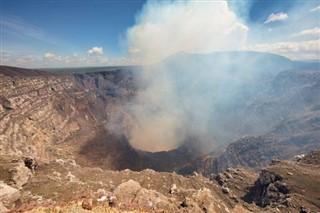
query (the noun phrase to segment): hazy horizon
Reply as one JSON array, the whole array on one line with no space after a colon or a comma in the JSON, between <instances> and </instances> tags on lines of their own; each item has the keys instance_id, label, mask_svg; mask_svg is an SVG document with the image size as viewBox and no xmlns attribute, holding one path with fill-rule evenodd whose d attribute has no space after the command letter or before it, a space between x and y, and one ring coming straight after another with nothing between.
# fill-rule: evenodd
<instances>
[{"instance_id":1,"label":"hazy horizon","mask_svg":"<svg viewBox=\"0 0 320 213\"><path fill-rule=\"evenodd\" d=\"M298 61L319 61L320 37L320 4L316 1L299 2L295 1L274 1L263 2L256 0L243 2L227 1L122 1L118 2L110 1L83 1L79 2L69 1L34 1L2 0L1 5L1 64L15 66L31 68L52 68L139 65L153 63L181 51L192 53L209 53L219 51L253 51L273 53Z\"/></svg>"}]
</instances>

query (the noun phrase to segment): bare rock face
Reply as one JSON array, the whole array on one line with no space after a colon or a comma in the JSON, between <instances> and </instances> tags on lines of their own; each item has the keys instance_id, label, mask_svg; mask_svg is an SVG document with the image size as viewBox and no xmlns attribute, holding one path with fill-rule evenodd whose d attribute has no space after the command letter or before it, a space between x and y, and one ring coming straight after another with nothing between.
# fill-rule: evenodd
<instances>
[{"instance_id":1,"label":"bare rock face","mask_svg":"<svg viewBox=\"0 0 320 213\"><path fill-rule=\"evenodd\" d=\"M32 172L36 172L35 171L38 167L38 163L35 158L27 157L24 158L24 163L25 167L26 167L32 171Z\"/></svg>"},{"instance_id":2,"label":"bare rock face","mask_svg":"<svg viewBox=\"0 0 320 213\"><path fill-rule=\"evenodd\" d=\"M130 72L127 77L122 77L121 72L96 73L91 75L73 74L61 74L10 67L1 66L0 89L0 153L9 154L33 156L45 158L55 157L60 154L51 146L67 141L85 136L85 140L94 136L95 128L108 118L107 108L111 110L115 105L118 106L122 99L125 100L131 95L127 90L132 90L130 81L126 80L130 78ZM126 84L120 83L125 80Z\"/></svg>"},{"instance_id":3,"label":"bare rock face","mask_svg":"<svg viewBox=\"0 0 320 213\"><path fill-rule=\"evenodd\" d=\"M11 208L15 207L15 203L20 197L20 192L19 190L8 185L1 181L0 182L0 208L3 207L0 210L13 209ZM2 210L1 212L3 212Z\"/></svg>"},{"instance_id":4,"label":"bare rock face","mask_svg":"<svg viewBox=\"0 0 320 213\"><path fill-rule=\"evenodd\" d=\"M120 184L114 192L118 200L120 209L132 210L138 207L142 210L159 212L165 210L173 212L177 212L177 206L178 206L174 200L168 198L162 194L154 190L149 190L142 188L138 182L131 180L127 181L127 182Z\"/></svg>"},{"instance_id":5,"label":"bare rock face","mask_svg":"<svg viewBox=\"0 0 320 213\"><path fill-rule=\"evenodd\" d=\"M255 181L253 186L248 188L248 193L241 198L248 202L253 202L257 205L266 209L271 208L293 209L297 212L303 209L307 212L317 212L320 206L320 202L316 199L319 195L320 187L319 188L320 180L319 165L300 163L302 162L282 161L273 161L270 165L261 171L258 179ZM314 160L318 160L315 156Z\"/></svg>"},{"instance_id":6,"label":"bare rock face","mask_svg":"<svg viewBox=\"0 0 320 213\"><path fill-rule=\"evenodd\" d=\"M255 194L253 195L255 203L260 206L265 207L269 205L287 205L288 203L287 199L285 199L289 197L287 195L289 192L289 190L286 184L286 183L283 182L283 178L279 174L275 174L266 170L262 170L258 179L255 183L254 186L254 192Z\"/></svg>"},{"instance_id":7,"label":"bare rock face","mask_svg":"<svg viewBox=\"0 0 320 213\"><path fill-rule=\"evenodd\" d=\"M24 162L19 162L18 165L11 169L12 177L12 181L15 187L19 188L25 185L32 176L32 173L30 169L25 166Z\"/></svg>"}]
</instances>

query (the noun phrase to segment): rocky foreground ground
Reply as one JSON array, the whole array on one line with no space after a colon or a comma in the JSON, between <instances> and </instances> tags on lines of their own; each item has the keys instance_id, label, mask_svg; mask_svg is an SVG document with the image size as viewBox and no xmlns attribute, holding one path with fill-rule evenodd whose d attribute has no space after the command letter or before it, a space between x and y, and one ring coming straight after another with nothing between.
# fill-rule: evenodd
<instances>
[{"instance_id":1,"label":"rocky foreground ground","mask_svg":"<svg viewBox=\"0 0 320 213\"><path fill-rule=\"evenodd\" d=\"M182 176L175 173L157 172L148 169L138 172L128 170L118 171L103 170L99 168L82 168L72 160L41 161L41 159L20 159L13 156L2 156L0 163L1 192L0 199L1 212L235 212L320 212L320 151L315 151L304 157L300 156L299 161L273 161L270 165L258 172L242 168L230 168L223 172L208 178L196 173L189 176Z\"/></svg>"}]
</instances>

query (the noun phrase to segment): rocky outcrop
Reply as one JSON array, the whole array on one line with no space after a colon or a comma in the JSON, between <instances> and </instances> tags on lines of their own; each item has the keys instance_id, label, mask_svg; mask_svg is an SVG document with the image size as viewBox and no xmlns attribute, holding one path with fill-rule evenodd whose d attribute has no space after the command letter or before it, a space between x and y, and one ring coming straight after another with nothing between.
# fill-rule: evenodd
<instances>
[{"instance_id":1,"label":"rocky outcrop","mask_svg":"<svg viewBox=\"0 0 320 213\"><path fill-rule=\"evenodd\" d=\"M124 212L128 211L139 212L214 212L223 213L232 212L236 213L245 212L298 212L302 209L306 212L318 212L320 208L319 198L320 174L318 165L287 161L276 161L258 173L244 168L229 168L225 171L208 179L199 174L185 177L174 173L157 172L150 169L138 172L128 170L118 171L109 171L96 168L82 168L71 160L56 160L41 164L26 185L20 189L20 195L15 207L9 207L16 212L51 212L55 211L70 212Z\"/></svg>"},{"instance_id":2,"label":"rocky outcrop","mask_svg":"<svg viewBox=\"0 0 320 213\"><path fill-rule=\"evenodd\" d=\"M5 212L15 207L15 202L19 199L21 195L19 190L10 186L5 183L1 181L0 182L0 212Z\"/></svg>"},{"instance_id":3,"label":"rocky outcrop","mask_svg":"<svg viewBox=\"0 0 320 213\"><path fill-rule=\"evenodd\" d=\"M25 166L24 162L20 162L15 166L10 170L12 177L11 179L13 184L16 188L19 188L25 185L32 176L32 173L30 169Z\"/></svg>"},{"instance_id":4,"label":"rocky outcrop","mask_svg":"<svg viewBox=\"0 0 320 213\"><path fill-rule=\"evenodd\" d=\"M288 206L289 204L289 189L285 182L283 182L283 178L279 174L275 174L266 170L262 170L259 177L255 183L254 182L254 186L251 190L251 195L255 203L260 206L265 207L269 205L274 206L279 205L283 205Z\"/></svg>"},{"instance_id":5,"label":"rocky outcrop","mask_svg":"<svg viewBox=\"0 0 320 213\"><path fill-rule=\"evenodd\" d=\"M131 180L126 182L119 185L114 192L117 199L118 205L120 209L127 210L141 209L143 211L151 211L160 212L165 210L172 212L178 212L178 206L175 201L154 190L149 190L142 188L138 182Z\"/></svg>"},{"instance_id":6,"label":"rocky outcrop","mask_svg":"<svg viewBox=\"0 0 320 213\"><path fill-rule=\"evenodd\" d=\"M266 209L270 208L286 208L288 209L293 208L296 212L304 210L304 212L318 212L317 208L320 208L320 203L317 199L319 196L319 187L320 181L319 164L306 164L301 162L283 161L274 161L267 167L260 171L259 178L254 182L253 186L248 187L248 193L241 198L248 202L252 202ZM314 160L318 160L319 157L314 156Z\"/></svg>"}]
</instances>

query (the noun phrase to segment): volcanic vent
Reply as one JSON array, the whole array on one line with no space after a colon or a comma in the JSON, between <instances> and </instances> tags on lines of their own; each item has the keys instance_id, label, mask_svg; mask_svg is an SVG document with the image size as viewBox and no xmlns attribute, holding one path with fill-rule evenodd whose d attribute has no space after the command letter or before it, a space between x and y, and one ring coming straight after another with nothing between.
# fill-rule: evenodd
<instances>
[{"instance_id":1,"label":"volcanic vent","mask_svg":"<svg viewBox=\"0 0 320 213\"><path fill-rule=\"evenodd\" d=\"M38 157L48 159L72 159L84 166L95 166L107 169L120 170L124 169L141 170L148 168L160 171L182 171L186 174L197 170L207 175L218 172L230 165L259 165L268 163L273 157L289 158L296 154L318 148L319 86L319 71L311 66L303 68L303 64L298 64L278 55L247 52L243 53L229 53L216 53L205 55L195 55L184 53L178 53L155 65L146 67L119 67L74 69L50 72L1 66L0 110L1 116L0 125L1 129L0 152L4 154L12 154ZM264 162L248 162L251 158L240 157L242 149L249 153L255 153L257 149ZM303 134L296 131L292 123L301 125L304 130ZM267 140L273 146L258 149ZM233 141L230 146L216 158L219 151ZM243 141L250 141L250 146L241 145ZM241 138L248 135L255 137ZM248 62L243 66L243 60ZM264 62L264 67L258 66ZM209 156L202 158L210 152Z\"/></svg>"},{"instance_id":2,"label":"volcanic vent","mask_svg":"<svg viewBox=\"0 0 320 213\"><path fill-rule=\"evenodd\" d=\"M130 144L126 136L134 120L125 107L135 95L137 89L133 72L139 72L138 68L114 68L86 74L71 74L46 72L1 66L1 113L3 117L0 122L2 129L1 152L5 154L17 154L22 153L29 156L58 159L56 158L74 159L82 166L96 166L106 169L118 170L125 169L139 170L150 168L161 171L173 171L188 163L200 156L201 150L195 152L195 147L191 147L193 143L187 143L175 150L152 153L134 149ZM119 123L115 126L115 114ZM110 130L110 119L114 128ZM15 114L19 114L19 119L15 119Z\"/></svg>"}]
</instances>

